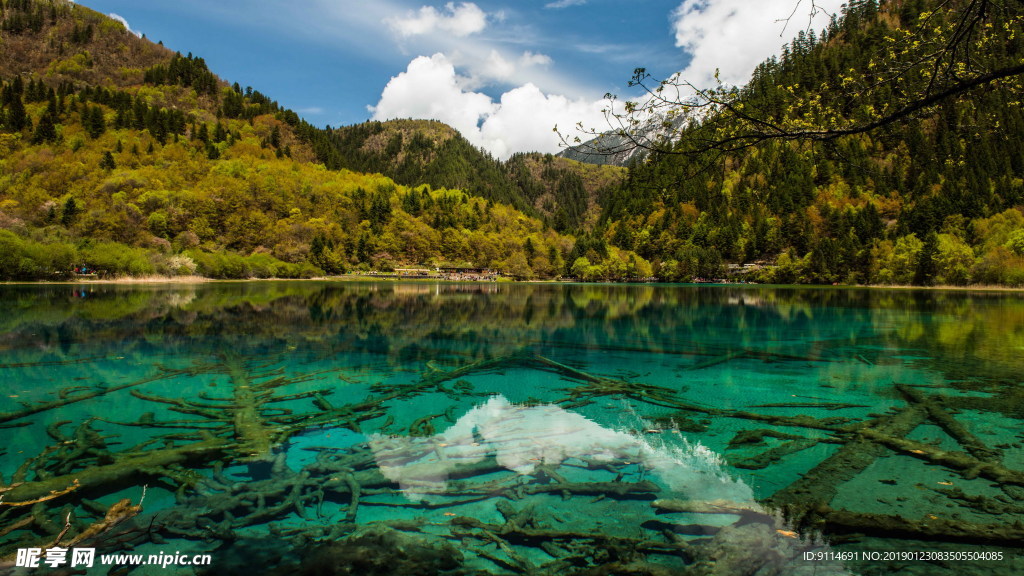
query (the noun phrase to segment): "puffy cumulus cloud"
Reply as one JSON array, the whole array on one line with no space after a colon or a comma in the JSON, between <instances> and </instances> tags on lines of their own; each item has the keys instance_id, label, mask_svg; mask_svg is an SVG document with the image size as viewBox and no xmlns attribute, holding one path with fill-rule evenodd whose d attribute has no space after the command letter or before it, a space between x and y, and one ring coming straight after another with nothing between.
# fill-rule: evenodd
<instances>
[{"instance_id":1,"label":"puffy cumulus cloud","mask_svg":"<svg viewBox=\"0 0 1024 576\"><path fill-rule=\"evenodd\" d=\"M409 37L433 34L440 32L451 34L458 37L463 37L483 31L487 25L487 14L475 4L470 2L464 2L457 5L453 2L449 2L444 6L444 10L440 11L432 6L423 6L418 12L409 12L405 18L390 18L385 21L395 32L404 37Z\"/></svg>"},{"instance_id":2,"label":"puffy cumulus cloud","mask_svg":"<svg viewBox=\"0 0 1024 576\"><path fill-rule=\"evenodd\" d=\"M136 31L132 30L127 20L123 17L115 13L110 13L108 16L112 19L119 22L124 26L127 31L133 34L138 37L141 37L141 33Z\"/></svg>"},{"instance_id":3,"label":"puffy cumulus cloud","mask_svg":"<svg viewBox=\"0 0 1024 576\"><path fill-rule=\"evenodd\" d=\"M601 111L606 103L599 101L573 100L561 95L546 95L535 85L529 83L503 94L495 112L484 121L480 129L480 144L498 158L507 159L512 153L535 151L554 154L560 150L558 136L552 131L556 125L564 132L571 132L576 124L581 122L585 125L598 125L605 120Z\"/></svg>"},{"instance_id":4,"label":"puffy cumulus cloud","mask_svg":"<svg viewBox=\"0 0 1024 576\"><path fill-rule=\"evenodd\" d=\"M444 54L439 53L429 57L419 57L410 62L406 71L392 78L383 91L379 103L371 108L374 120L405 118L434 119L450 124L472 143L487 150L497 158L504 159L517 152L558 152L559 140L553 129L556 125L569 132L579 122L589 125L596 125L605 120L601 111L605 103L600 101L573 100L561 95L546 95L536 86L529 83L507 91L495 102L489 95L469 90L452 63Z\"/></svg>"},{"instance_id":5,"label":"puffy cumulus cloud","mask_svg":"<svg viewBox=\"0 0 1024 576\"><path fill-rule=\"evenodd\" d=\"M491 98L484 94L463 90L453 64L443 54L439 53L429 57L419 56L409 64L406 70L390 80L384 89L377 105L371 108L375 120L406 118L435 119L449 124L467 136L478 132L480 120L493 113L495 106Z\"/></svg>"},{"instance_id":6,"label":"puffy cumulus cloud","mask_svg":"<svg viewBox=\"0 0 1024 576\"><path fill-rule=\"evenodd\" d=\"M787 43L798 31L807 27L811 7L808 3L791 0L761 0L754 6L747 0L684 0L671 16L676 45L687 51L693 57L681 77L701 87L713 87L715 70L719 69L721 81L726 84L741 85L747 81L757 65L770 56L780 54L782 45ZM820 30L828 23L830 14L839 10L844 0L815 0L816 11L811 22L813 29ZM788 26L783 20L792 16Z\"/></svg>"},{"instance_id":7,"label":"puffy cumulus cloud","mask_svg":"<svg viewBox=\"0 0 1024 576\"><path fill-rule=\"evenodd\" d=\"M499 79L507 79L513 76L516 71L516 64L502 56L497 50L492 50L487 60L484 74L490 78Z\"/></svg>"}]
</instances>

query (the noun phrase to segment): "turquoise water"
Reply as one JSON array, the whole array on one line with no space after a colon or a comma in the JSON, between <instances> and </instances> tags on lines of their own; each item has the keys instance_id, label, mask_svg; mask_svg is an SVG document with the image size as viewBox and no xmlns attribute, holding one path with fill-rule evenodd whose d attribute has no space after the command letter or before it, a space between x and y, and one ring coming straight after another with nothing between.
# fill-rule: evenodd
<instances>
[{"instance_id":1,"label":"turquoise water","mask_svg":"<svg viewBox=\"0 0 1024 576\"><path fill-rule=\"evenodd\" d=\"M16 568L18 549L95 548L93 574L1012 574L1024 572L1024 447L1024 301L1016 294L744 287L268 282L170 286L0 286L0 552L0 573L58 573L56 568ZM209 555L211 566L120 566L102 554Z\"/></svg>"}]
</instances>

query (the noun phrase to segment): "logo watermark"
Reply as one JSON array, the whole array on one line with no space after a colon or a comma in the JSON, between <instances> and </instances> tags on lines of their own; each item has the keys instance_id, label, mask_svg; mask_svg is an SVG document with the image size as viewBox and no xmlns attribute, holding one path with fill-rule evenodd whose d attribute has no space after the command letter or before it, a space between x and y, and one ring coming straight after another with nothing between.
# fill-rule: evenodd
<instances>
[{"instance_id":1,"label":"logo watermark","mask_svg":"<svg viewBox=\"0 0 1024 576\"><path fill-rule=\"evenodd\" d=\"M46 549L36 548L18 548L14 566L28 568L40 568L45 567L56 568L65 566L72 567L90 568L97 564L101 566L158 566L165 568L172 566L194 566L211 565L212 557L208 554L183 554L176 550L174 554L169 554L162 551L158 554L103 554L97 559L95 548L67 548L54 547Z\"/></svg>"}]
</instances>

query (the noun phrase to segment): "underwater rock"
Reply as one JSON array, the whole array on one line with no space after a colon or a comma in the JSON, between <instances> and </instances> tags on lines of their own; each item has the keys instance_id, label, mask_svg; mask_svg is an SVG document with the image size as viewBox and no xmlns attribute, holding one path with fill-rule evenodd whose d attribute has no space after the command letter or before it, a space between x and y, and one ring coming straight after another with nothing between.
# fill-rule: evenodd
<instances>
[{"instance_id":1,"label":"underwater rock","mask_svg":"<svg viewBox=\"0 0 1024 576\"><path fill-rule=\"evenodd\" d=\"M383 576L399 575L408 576L451 575L467 574L462 568L463 556L454 546L437 537L406 534L381 525L376 525L361 529L345 539L317 546L297 567L286 572L298 576L332 576L336 575Z\"/></svg>"},{"instance_id":2,"label":"underwater rock","mask_svg":"<svg viewBox=\"0 0 1024 576\"><path fill-rule=\"evenodd\" d=\"M822 564L807 562L801 559L802 553L815 546L804 541L781 533L771 525L762 523L750 523L727 526L721 529L710 542L697 548L697 563L688 573L704 576L774 576L778 575L795 576L847 576L851 574L840 563Z\"/></svg>"},{"instance_id":3,"label":"underwater rock","mask_svg":"<svg viewBox=\"0 0 1024 576\"><path fill-rule=\"evenodd\" d=\"M572 572L572 576L678 576L679 570L647 562L639 561L631 562L616 562Z\"/></svg>"},{"instance_id":4,"label":"underwater rock","mask_svg":"<svg viewBox=\"0 0 1024 576\"><path fill-rule=\"evenodd\" d=\"M258 572L270 574L292 574L296 569L294 550L278 537L258 537L237 540L218 548L212 556L212 565L195 570L198 576L251 576Z\"/></svg>"},{"instance_id":5,"label":"underwater rock","mask_svg":"<svg viewBox=\"0 0 1024 576\"><path fill-rule=\"evenodd\" d=\"M706 419L696 420L689 417L689 413L685 411L679 411L670 415L657 417L653 419L654 423L666 429L673 429L689 433L702 433L707 431L712 421Z\"/></svg>"}]
</instances>

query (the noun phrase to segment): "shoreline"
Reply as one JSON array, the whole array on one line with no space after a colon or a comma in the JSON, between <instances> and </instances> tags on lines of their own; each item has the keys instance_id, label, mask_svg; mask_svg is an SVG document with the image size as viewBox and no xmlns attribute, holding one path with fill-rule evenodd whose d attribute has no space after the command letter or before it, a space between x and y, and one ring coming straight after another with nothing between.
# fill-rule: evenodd
<instances>
[{"instance_id":1,"label":"shoreline","mask_svg":"<svg viewBox=\"0 0 1024 576\"><path fill-rule=\"evenodd\" d=\"M386 282L393 283L404 282L425 283L502 284L560 284L642 286L693 286L748 287L752 288L763 287L777 288L898 290L902 291L919 290L950 292L1024 292L1024 287L993 285L980 285L958 286L951 285L929 286L897 285L819 285L809 284L681 283L597 282L593 283L557 280L502 280L498 282L473 280L455 280L411 277L407 278L383 278L366 275L346 275L306 278L257 278L219 279L200 276L160 276L124 277L97 279L76 279L57 281L3 281L0 285L56 285L79 286L102 285L153 285L170 284L174 285L228 283L289 282Z\"/></svg>"}]
</instances>

